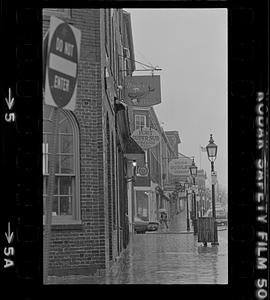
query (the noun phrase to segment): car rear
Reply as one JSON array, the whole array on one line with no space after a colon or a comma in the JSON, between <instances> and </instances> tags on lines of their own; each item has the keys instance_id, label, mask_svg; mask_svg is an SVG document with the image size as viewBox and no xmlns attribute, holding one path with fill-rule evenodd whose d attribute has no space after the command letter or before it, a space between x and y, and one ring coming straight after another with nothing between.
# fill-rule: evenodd
<instances>
[{"instance_id":1,"label":"car rear","mask_svg":"<svg viewBox=\"0 0 270 300\"><path fill-rule=\"evenodd\" d=\"M145 221L138 217L135 217L134 222L134 231L137 233L145 233L147 230L149 222L147 221Z\"/></svg>"}]
</instances>

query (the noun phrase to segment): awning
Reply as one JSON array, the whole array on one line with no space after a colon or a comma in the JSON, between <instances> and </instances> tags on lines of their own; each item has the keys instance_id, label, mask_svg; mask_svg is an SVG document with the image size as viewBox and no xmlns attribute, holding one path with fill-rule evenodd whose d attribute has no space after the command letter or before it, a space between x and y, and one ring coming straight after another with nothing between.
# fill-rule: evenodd
<instances>
[{"instance_id":1,"label":"awning","mask_svg":"<svg viewBox=\"0 0 270 300\"><path fill-rule=\"evenodd\" d=\"M132 137L129 137L126 143L125 142L124 156L129 160L136 160L137 162L141 162L143 165L145 161L145 154L144 150L140 147Z\"/></svg>"}]
</instances>

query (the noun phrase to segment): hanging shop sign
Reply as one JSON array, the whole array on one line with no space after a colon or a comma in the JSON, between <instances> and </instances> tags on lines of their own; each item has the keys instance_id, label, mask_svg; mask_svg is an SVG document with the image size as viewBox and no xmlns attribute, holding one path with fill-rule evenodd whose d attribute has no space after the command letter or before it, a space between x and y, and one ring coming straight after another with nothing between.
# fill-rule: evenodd
<instances>
[{"instance_id":1,"label":"hanging shop sign","mask_svg":"<svg viewBox=\"0 0 270 300\"><path fill-rule=\"evenodd\" d=\"M205 186L205 182L207 178L205 171L202 169L203 170L198 170L197 173L197 177L196 175L195 181L200 187L204 187Z\"/></svg>"},{"instance_id":2,"label":"hanging shop sign","mask_svg":"<svg viewBox=\"0 0 270 300\"><path fill-rule=\"evenodd\" d=\"M173 191L175 189L175 185L169 184L164 184L164 190L169 191Z\"/></svg>"},{"instance_id":3,"label":"hanging shop sign","mask_svg":"<svg viewBox=\"0 0 270 300\"><path fill-rule=\"evenodd\" d=\"M170 174L179 176L184 177L189 177L190 175L190 169L189 169L192 163L192 161L190 158L184 157L179 157L181 158L173 159L169 162L169 172Z\"/></svg>"},{"instance_id":4,"label":"hanging shop sign","mask_svg":"<svg viewBox=\"0 0 270 300\"><path fill-rule=\"evenodd\" d=\"M46 60L46 64L45 93L44 98L45 104L65 109L75 111L76 95L78 72L79 55L80 51L81 31L57 18L52 16L50 22Z\"/></svg>"},{"instance_id":5,"label":"hanging shop sign","mask_svg":"<svg viewBox=\"0 0 270 300\"><path fill-rule=\"evenodd\" d=\"M148 76L128 76L125 78L124 91L124 100L127 105L134 106L149 107L161 103L161 96L160 79L160 75L152 75Z\"/></svg>"},{"instance_id":6,"label":"hanging shop sign","mask_svg":"<svg viewBox=\"0 0 270 300\"><path fill-rule=\"evenodd\" d=\"M197 177L201 177L206 179L207 177L204 169L199 169L201 170L197 170Z\"/></svg>"},{"instance_id":7,"label":"hanging shop sign","mask_svg":"<svg viewBox=\"0 0 270 300\"><path fill-rule=\"evenodd\" d=\"M131 136L136 142L143 150L146 150L155 146L160 143L160 135L157 130L147 127L143 127L145 128L138 129L133 132Z\"/></svg>"}]
</instances>

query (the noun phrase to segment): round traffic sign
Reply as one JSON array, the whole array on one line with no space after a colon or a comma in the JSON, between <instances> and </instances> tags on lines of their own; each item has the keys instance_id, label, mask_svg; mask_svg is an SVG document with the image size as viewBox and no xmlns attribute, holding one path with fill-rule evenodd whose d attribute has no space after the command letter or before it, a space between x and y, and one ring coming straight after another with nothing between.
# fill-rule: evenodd
<instances>
[{"instance_id":1,"label":"round traffic sign","mask_svg":"<svg viewBox=\"0 0 270 300\"><path fill-rule=\"evenodd\" d=\"M141 167L137 167L137 176L147 176L149 171L149 169L145 166L139 166Z\"/></svg>"},{"instance_id":2,"label":"round traffic sign","mask_svg":"<svg viewBox=\"0 0 270 300\"><path fill-rule=\"evenodd\" d=\"M71 100L76 86L76 82L78 73L78 49L75 36L73 31L70 26L66 23L61 23L55 30L51 38L47 59L48 77L49 88L54 101L58 107L63 107L67 105Z\"/></svg>"}]
</instances>

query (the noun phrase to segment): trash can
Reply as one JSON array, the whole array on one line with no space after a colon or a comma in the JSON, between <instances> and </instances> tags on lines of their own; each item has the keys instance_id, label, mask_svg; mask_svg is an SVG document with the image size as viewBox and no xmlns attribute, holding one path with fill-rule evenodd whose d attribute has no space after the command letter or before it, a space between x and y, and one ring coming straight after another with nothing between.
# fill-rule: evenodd
<instances>
[{"instance_id":1,"label":"trash can","mask_svg":"<svg viewBox=\"0 0 270 300\"><path fill-rule=\"evenodd\" d=\"M198 242L206 243L215 241L214 237L215 227L215 219L212 217L200 217L199 216L197 225L198 231Z\"/></svg>"}]
</instances>

